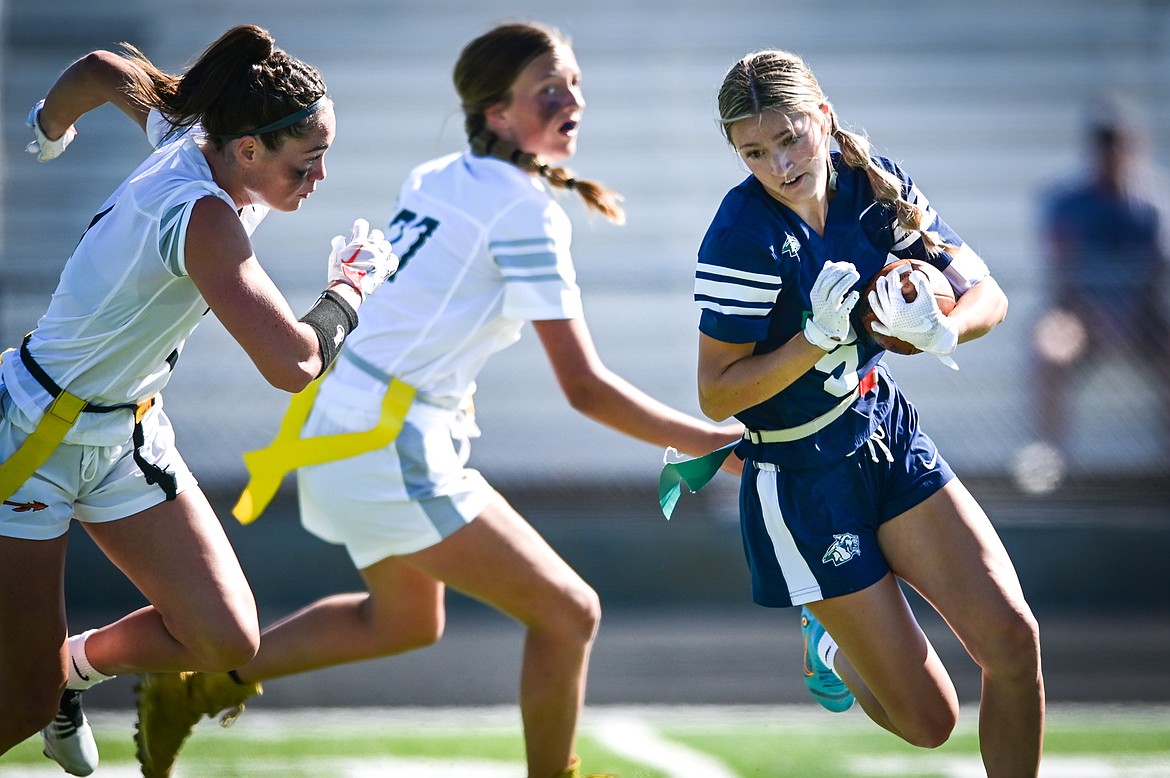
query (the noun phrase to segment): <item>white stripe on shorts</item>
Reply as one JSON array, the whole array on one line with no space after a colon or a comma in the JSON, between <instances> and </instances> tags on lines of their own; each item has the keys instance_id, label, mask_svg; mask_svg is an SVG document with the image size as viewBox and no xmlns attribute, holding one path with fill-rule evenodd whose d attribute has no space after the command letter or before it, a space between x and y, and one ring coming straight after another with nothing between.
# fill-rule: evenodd
<instances>
[{"instance_id":1,"label":"white stripe on shorts","mask_svg":"<svg viewBox=\"0 0 1170 778\"><path fill-rule=\"evenodd\" d=\"M758 469L756 476L761 512L765 526L773 545L774 553L787 583L792 605L798 605L823 599L820 587L810 567L798 549L794 539L782 516L779 506L776 484L777 471L768 469Z\"/></svg>"}]
</instances>

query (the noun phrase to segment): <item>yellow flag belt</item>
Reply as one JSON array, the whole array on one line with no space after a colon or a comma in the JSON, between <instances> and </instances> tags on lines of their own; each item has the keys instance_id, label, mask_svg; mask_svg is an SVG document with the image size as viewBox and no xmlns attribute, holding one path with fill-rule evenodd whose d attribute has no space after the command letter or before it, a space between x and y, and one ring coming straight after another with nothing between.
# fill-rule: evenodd
<instances>
[{"instance_id":1,"label":"yellow flag belt","mask_svg":"<svg viewBox=\"0 0 1170 778\"><path fill-rule=\"evenodd\" d=\"M6 500L14 494L40 466L46 462L73 426L86 404L84 400L63 391L52 402L34 431L16 451L13 455L0 465L0 501Z\"/></svg>"},{"instance_id":2,"label":"yellow flag belt","mask_svg":"<svg viewBox=\"0 0 1170 778\"><path fill-rule=\"evenodd\" d=\"M46 462L61 443L84 411L103 413L126 409L134 412L135 418L134 457L150 484L160 483L170 499L174 499L174 475L141 459L140 449L143 444L141 422L146 413L154 404L156 397L152 396L141 402L107 406L93 404L62 389L54 383L32 358L27 349L27 335L19 352L20 357L33 376L53 398L34 430L13 454L0 465L0 501L7 500ZM15 353L16 349L9 349L0 355L0 362L5 355Z\"/></svg>"},{"instance_id":3,"label":"yellow flag belt","mask_svg":"<svg viewBox=\"0 0 1170 778\"><path fill-rule=\"evenodd\" d=\"M285 475L298 468L352 457L387 446L401 431L408 410L416 394L415 388L396 378L391 378L381 405L381 413L378 423L372 428L365 431L305 438L301 434L320 387L323 375L293 396L276 436L268 447L244 454L244 461L250 476L249 482L232 511L233 515L243 524L251 523L261 514L274 497Z\"/></svg>"}]
</instances>

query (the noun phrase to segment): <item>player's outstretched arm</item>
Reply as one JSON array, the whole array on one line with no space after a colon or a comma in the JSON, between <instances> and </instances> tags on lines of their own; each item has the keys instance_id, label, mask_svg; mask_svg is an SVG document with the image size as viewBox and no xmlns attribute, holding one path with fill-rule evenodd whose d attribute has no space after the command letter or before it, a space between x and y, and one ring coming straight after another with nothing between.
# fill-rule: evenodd
<instances>
[{"instance_id":1,"label":"player's outstretched arm","mask_svg":"<svg viewBox=\"0 0 1170 778\"><path fill-rule=\"evenodd\" d=\"M598 354L584 319L535 321L533 324L563 392L574 409L596 421L637 439L661 446L671 446L690 455L702 455L739 438L744 431L739 424L717 425L678 411L651 397L605 367Z\"/></svg>"},{"instance_id":2,"label":"player's outstretched arm","mask_svg":"<svg viewBox=\"0 0 1170 778\"><path fill-rule=\"evenodd\" d=\"M27 149L41 161L49 161L59 156L72 141L77 133L73 125L83 114L108 103L113 104L125 113L145 131L149 108L130 97L129 85L146 77L137 64L113 52L98 50L84 56L70 65L55 82L43 100L38 102L30 112L27 120L35 138Z\"/></svg>"}]
</instances>

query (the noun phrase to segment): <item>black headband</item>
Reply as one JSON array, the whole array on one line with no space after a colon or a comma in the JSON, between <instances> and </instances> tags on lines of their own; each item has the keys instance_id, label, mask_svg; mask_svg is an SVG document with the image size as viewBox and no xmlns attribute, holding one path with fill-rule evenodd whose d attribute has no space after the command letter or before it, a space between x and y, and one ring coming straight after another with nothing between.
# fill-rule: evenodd
<instances>
[{"instance_id":1,"label":"black headband","mask_svg":"<svg viewBox=\"0 0 1170 778\"><path fill-rule=\"evenodd\" d=\"M312 114L320 108L327 96L323 95L310 104L289 115L271 123L252 130L223 136L225 140L229 141L248 136L254 136L277 131L293 125Z\"/></svg>"}]
</instances>

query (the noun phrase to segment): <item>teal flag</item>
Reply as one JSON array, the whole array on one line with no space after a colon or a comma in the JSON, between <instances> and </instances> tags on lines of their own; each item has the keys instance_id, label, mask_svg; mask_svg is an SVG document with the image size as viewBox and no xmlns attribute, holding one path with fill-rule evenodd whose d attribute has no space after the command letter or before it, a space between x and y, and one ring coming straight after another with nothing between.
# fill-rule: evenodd
<instances>
[{"instance_id":1,"label":"teal flag","mask_svg":"<svg viewBox=\"0 0 1170 778\"><path fill-rule=\"evenodd\" d=\"M659 482L660 505L665 517L669 520L681 495L681 487L684 483L693 494L709 482L718 471L740 441L736 441L707 454L696 458L689 458L679 454L673 447L667 449L664 456L664 466L661 472Z\"/></svg>"}]
</instances>

